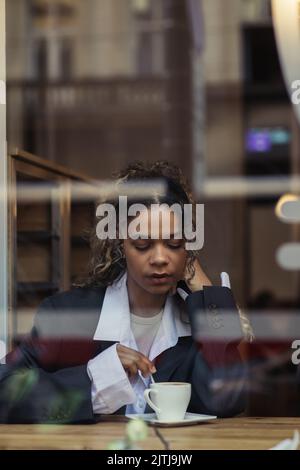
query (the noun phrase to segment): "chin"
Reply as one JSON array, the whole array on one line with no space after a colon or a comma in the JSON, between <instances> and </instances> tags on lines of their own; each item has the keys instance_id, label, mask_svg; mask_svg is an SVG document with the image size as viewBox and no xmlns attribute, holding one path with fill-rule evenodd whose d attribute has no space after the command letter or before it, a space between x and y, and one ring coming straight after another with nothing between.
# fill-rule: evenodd
<instances>
[{"instance_id":1,"label":"chin","mask_svg":"<svg viewBox=\"0 0 300 470\"><path fill-rule=\"evenodd\" d=\"M154 294L160 295L167 294L169 292L170 288L170 286L153 286L151 287L146 289L149 293Z\"/></svg>"}]
</instances>

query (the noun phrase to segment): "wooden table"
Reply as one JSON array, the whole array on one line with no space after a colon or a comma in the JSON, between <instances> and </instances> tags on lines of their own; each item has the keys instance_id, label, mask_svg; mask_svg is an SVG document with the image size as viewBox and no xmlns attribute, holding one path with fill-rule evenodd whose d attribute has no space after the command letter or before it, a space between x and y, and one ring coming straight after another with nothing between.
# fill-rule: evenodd
<instances>
[{"instance_id":1,"label":"wooden table","mask_svg":"<svg viewBox=\"0 0 300 470\"><path fill-rule=\"evenodd\" d=\"M170 450L219 449L268 449L283 439L292 437L294 429L300 430L300 418L249 418L240 417L228 419L221 419L211 422L186 427L158 428L149 427L149 437L139 446L144 449L157 450L165 450L163 440L168 442ZM0 425L0 449L106 449L108 444L112 441L123 437L126 423L120 422L104 422L92 425Z\"/></svg>"}]
</instances>

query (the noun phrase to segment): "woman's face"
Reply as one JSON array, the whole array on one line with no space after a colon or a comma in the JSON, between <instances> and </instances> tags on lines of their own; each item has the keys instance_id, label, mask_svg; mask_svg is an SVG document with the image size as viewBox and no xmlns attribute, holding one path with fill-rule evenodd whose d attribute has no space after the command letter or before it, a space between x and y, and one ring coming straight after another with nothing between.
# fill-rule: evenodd
<instances>
[{"instance_id":1,"label":"woman's face","mask_svg":"<svg viewBox=\"0 0 300 470\"><path fill-rule=\"evenodd\" d=\"M171 287L175 285L179 280L183 278L186 264L187 256L184 239L175 239L174 234L178 231L179 221L174 213L170 213L167 225L164 226L160 217L157 227L151 227L151 221L150 210L146 210L138 216L141 222L140 227L147 228L142 234L147 236L147 238L141 237L137 239L128 238L124 240L124 250L127 266L128 276L141 288L149 293L158 295L167 294ZM166 228L170 235L167 239L162 237ZM166 215L162 210L162 216Z\"/></svg>"}]
</instances>

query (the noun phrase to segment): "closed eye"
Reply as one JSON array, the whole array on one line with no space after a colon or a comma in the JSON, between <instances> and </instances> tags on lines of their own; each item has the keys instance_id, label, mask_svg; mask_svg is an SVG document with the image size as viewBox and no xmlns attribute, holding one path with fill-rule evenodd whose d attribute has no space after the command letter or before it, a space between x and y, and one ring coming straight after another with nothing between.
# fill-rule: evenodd
<instances>
[{"instance_id":1,"label":"closed eye","mask_svg":"<svg viewBox=\"0 0 300 470\"><path fill-rule=\"evenodd\" d=\"M139 245L135 245L135 248L140 251L146 251L149 247L150 249L150 245L142 245L144 246Z\"/></svg>"},{"instance_id":2,"label":"closed eye","mask_svg":"<svg viewBox=\"0 0 300 470\"><path fill-rule=\"evenodd\" d=\"M177 249L182 248L183 244L182 246L182 242L178 243L180 244L174 244L170 243L169 242L168 247L172 249Z\"/></svg>"},{"instance_id":3,"label":"closed eye","mask_svg":"<svg viewBox=\"0 0 300 470\"><path fill-rule=\"evenodd\" d=\"M183 245L181 241L179 244L167 243L167 247L173 250L177 250L181 248L182 248ZM144 245L134 245L135 248L139 251L145 251L151 247L152 246L151 243L150 244Z\"/></svg>"}]
</instances>

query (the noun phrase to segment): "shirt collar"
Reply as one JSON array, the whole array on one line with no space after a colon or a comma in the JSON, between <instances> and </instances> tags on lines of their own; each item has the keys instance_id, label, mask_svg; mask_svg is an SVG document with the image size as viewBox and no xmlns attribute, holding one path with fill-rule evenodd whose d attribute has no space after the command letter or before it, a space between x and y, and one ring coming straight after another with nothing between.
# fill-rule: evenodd
<instances>
[{"instance_id":1,"label":"shirt collar","mask_svg":"<svg viewBox=\"0 0 300 470\"><path fill-rule=\"evenodd\" d=\"M107 287L102 307L100 316L93 339L105 341L116 341L133 348L137 349L136 345L130 325L130 312L127 287L127 271L118 281ZM152 360L165 350L175 345L178 341L178 337L191 335L191 329L190 325L183 322L180 317L180 310L172 295L168 296L166 300L161 323L150 352L149 359Z\"/></svg>"}]
</instances>

